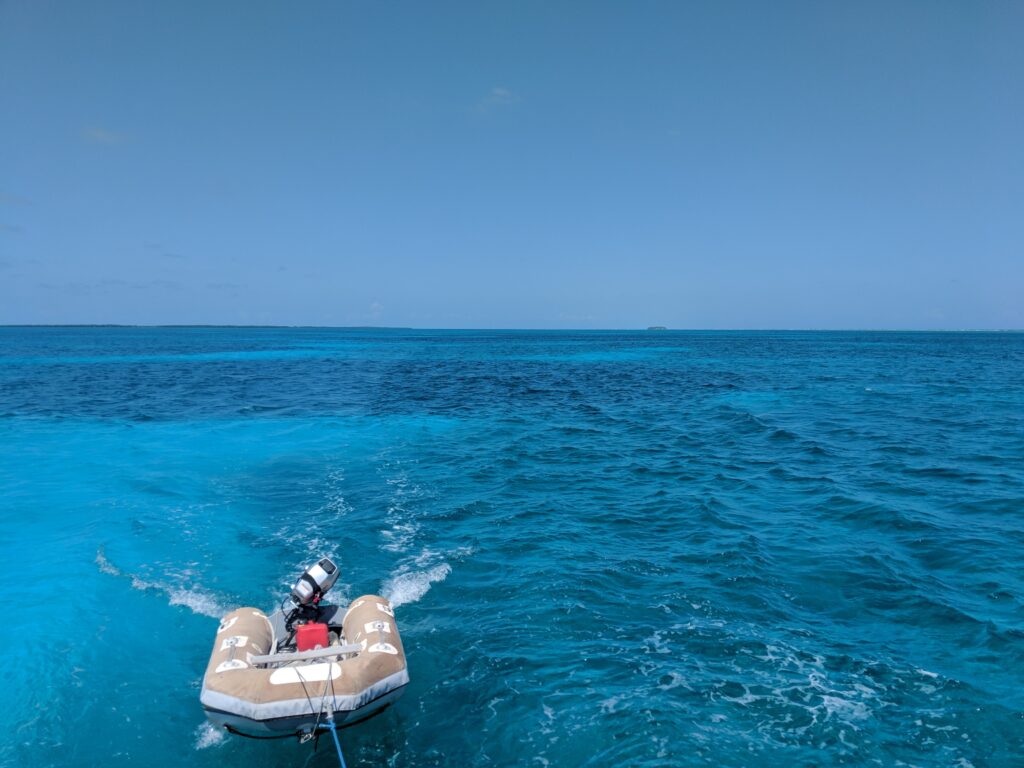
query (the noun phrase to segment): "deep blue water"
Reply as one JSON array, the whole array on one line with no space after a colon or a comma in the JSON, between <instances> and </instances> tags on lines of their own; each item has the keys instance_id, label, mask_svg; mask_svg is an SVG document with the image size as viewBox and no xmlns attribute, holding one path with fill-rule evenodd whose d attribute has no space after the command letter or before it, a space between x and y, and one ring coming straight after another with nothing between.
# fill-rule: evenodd
<instances>
[{"instance_id":1,"label":"deep blue water","mask_svg":"<svg viewBox=\"0 0 1024 768\"><path fill-rule=\"evenodd\" d=\"M220 613L238 604L275 605L305 563L325 552L342 561L339 599L381 589L395 601L413 682L396 708L343 734L349 766L600 766L1023 765L1024 739L1024 335L975 333L572 333L347 331L316 329L6 329L0 329L0 520L3 626L0 763L29 766L331 766L330 748L224 738L203 725L198 689Z\"/></svg>"}]
</instances>

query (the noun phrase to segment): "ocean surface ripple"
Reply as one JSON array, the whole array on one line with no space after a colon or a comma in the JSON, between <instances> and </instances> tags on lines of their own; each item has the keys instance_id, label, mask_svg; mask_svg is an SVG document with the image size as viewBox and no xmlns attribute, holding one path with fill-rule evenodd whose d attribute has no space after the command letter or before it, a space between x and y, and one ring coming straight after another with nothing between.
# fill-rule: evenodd
<instances>
[{"instance_id":1,"label":"ocean surface ripple","mask_svg":"<svg viewBox=\"0 0 1024 768\"><path fill-rule=\"evenodd\" d=\"M0 328L0 532L5 613L0 765L270 766L335 764L331 749L229 738L206 725L197 695L219 615L240 603L274 607L303 565L324 552L338 557L344 570L334 600L380 590L395 602L413 681L399 705L343 735L349 766L815 766L820 765L1013 766L1024 759L1024 335L1013 333L453 332L304 329Z\"/></svg>"}]
</instances>

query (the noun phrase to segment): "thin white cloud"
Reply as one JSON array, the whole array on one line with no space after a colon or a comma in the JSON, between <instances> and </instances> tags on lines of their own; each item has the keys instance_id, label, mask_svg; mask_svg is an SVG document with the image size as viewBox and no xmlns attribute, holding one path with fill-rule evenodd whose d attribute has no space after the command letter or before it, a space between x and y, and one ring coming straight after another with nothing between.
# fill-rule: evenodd
<instances>
[{"instance_id":1,"label":"thin white cloud","mask_svg":"<svg viewBox=\"0 0 1024 768\"><path fill-rule=\"evenodd\" d=\"M49 291L56 291L80 295L95 295L100 294L108 296L114 293L121 293L125 291L179 291L185 288L183 284L177 281L162 279L157 279L142 281L131 281L120 278L106 278L88 282L80 281L71 281L59 283L43 282L35 283L38 289Z\"/></svg>"},{"instance_id":2,"label":"thin white cloud","mask_svg":"<svg viewBox=\"0 0 1024 768\"><path fill-rule=\"evenodd\" d=\"M501 86L495 86L481 99L477 102L476 109L481 112L510 107L514 106L522 102L522 98L517 94L505 87Z\"/></svg>"},{"instance_id":3,"label":"thin white cloud","mask_svg":"<svg viewBox=\"0 0 1024 768\"><path fill-rule=\"evenodd\" d=\"M184 260L186 257L178 252L170 250L160 243L155 241L143 241L143 247L161 258L171 260Z\"/></svg>"},{"instance_id":4,"label":"thin white cloud","mask_svg":"<svg viewBox=\"0 0 1024 768\"><path fill-rule=\"evenodd\" d=\"M0 205L19 206L31 205L32 201L27 198L16 195L3 192L0 192Z\"/></svg>"},{"instance_id":5,"label":"thin white cloud","mask_svg":"<svg viewBox=\"0 0 1024 768\"><path fill-rule=\"evenodd\" d=\"M96 126L87 127L83 132L83 136L85 140L92 143L108 145L115 145L124 143L127 139L127 135Z\"/></svg>"}]
</instances>

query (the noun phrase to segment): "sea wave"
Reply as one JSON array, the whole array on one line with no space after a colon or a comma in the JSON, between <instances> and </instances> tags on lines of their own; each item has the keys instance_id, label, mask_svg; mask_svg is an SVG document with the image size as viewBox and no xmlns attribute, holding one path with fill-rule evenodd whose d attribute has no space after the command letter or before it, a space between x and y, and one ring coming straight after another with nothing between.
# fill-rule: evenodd
<instances>
[{"instance_id":1,"label":"sea wave","mask_svg":"<svg viewBox=\"0 0 1024 768\"><path fill-rule=\"evenodd\" d=\"M95 562L101 572L109 575L118 576L122 575L121 571L109 561L105 554L104 548L102 546L98 548L95 559Z\"/></svg>"},{"instance_id":2,"label":"sea wave","mask_svg":"<svg viewBox=\"0 0 1024 768\"><path fill-rule=\"evenodd\" d=\"M424 571L413 571L399 572L384 582L381 589L382 593L391 603L393 608L416 602L422 598L429 590L432 584L444 581L451 572L451 566L445 561Z\"/></svg>"},{"instance_id":3,"label":"sea wave","mask_svg":"<svg viewBox=\"0 0 1024 768\"><path fill-rule=\"evenodd\" d=\"M101 572L112 576L128 578L132 588L140 591L162 593L167 597L169 605L186 607L196 614L218 619L231 609L226 600L212 592L201 587L176 584L158 580L154 581L137 575L125 573L108 559L102 546L96 552L95 563Z\"/></svg>"},{"instance_id":4,"label":"sea wave","mask_svg":"<svg viewBox=\"0 0 1024 768\"><path fill-rule=\"evenodd\" d=\"M11 579L29 577L42 594L61 594L69 568L86 576L68 615L77 632L54 633L46 611L14 612L11 636L47 637L56 667L42 678L15 643L0 702L22 728L0 750L0 765L123 762L222 764L222 741L198 717L151 718L158 697L170 712L197 712L201 676L216 624L207 618L236 603L272 606L318 556L335 555L353 596L379 590L393 600L417 693L352 733L349 764L450 764L662 765L1017 765L1024 740L1024 697L1013 673L1024 663L1024 584L1018 567L1024 505L1024 335L820 334L659 334L657 344L691 348L627 362L616 351L651 343L629 334L429 333L373 339L357 360L225 360L221 362L0 367L0 436L4 484ZM31 355L210 351L210 341L239 350L365 337L337 330L254 331L8 330L5 341ZM146 663L125 664L125 653L154 643L154 629L167 647L157 676ZM293 746L228 740L230 750L286 761ZM343 604L348 585L337 584L330 601Z\"/></svg>"}]
</instances>

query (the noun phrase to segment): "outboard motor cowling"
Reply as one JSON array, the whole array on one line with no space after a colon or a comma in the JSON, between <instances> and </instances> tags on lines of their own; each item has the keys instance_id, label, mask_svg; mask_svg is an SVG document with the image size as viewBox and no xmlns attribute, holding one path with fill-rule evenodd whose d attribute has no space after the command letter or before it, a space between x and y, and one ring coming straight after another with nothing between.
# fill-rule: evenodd
<instances>
[{"instance_id":1,"label":"outboard motor cowling","mask_svg":"<svg viewBox=\"0 0 1024 768\"><path fill-rule=\"evenodd\" d=\"M291 599L298 606L304 606L313 603L318 603L324 594L332 588L339 576L339 569L330 559L325 557L305 571L296 583L291 592Z\"/></svg>"}]
</instances>

